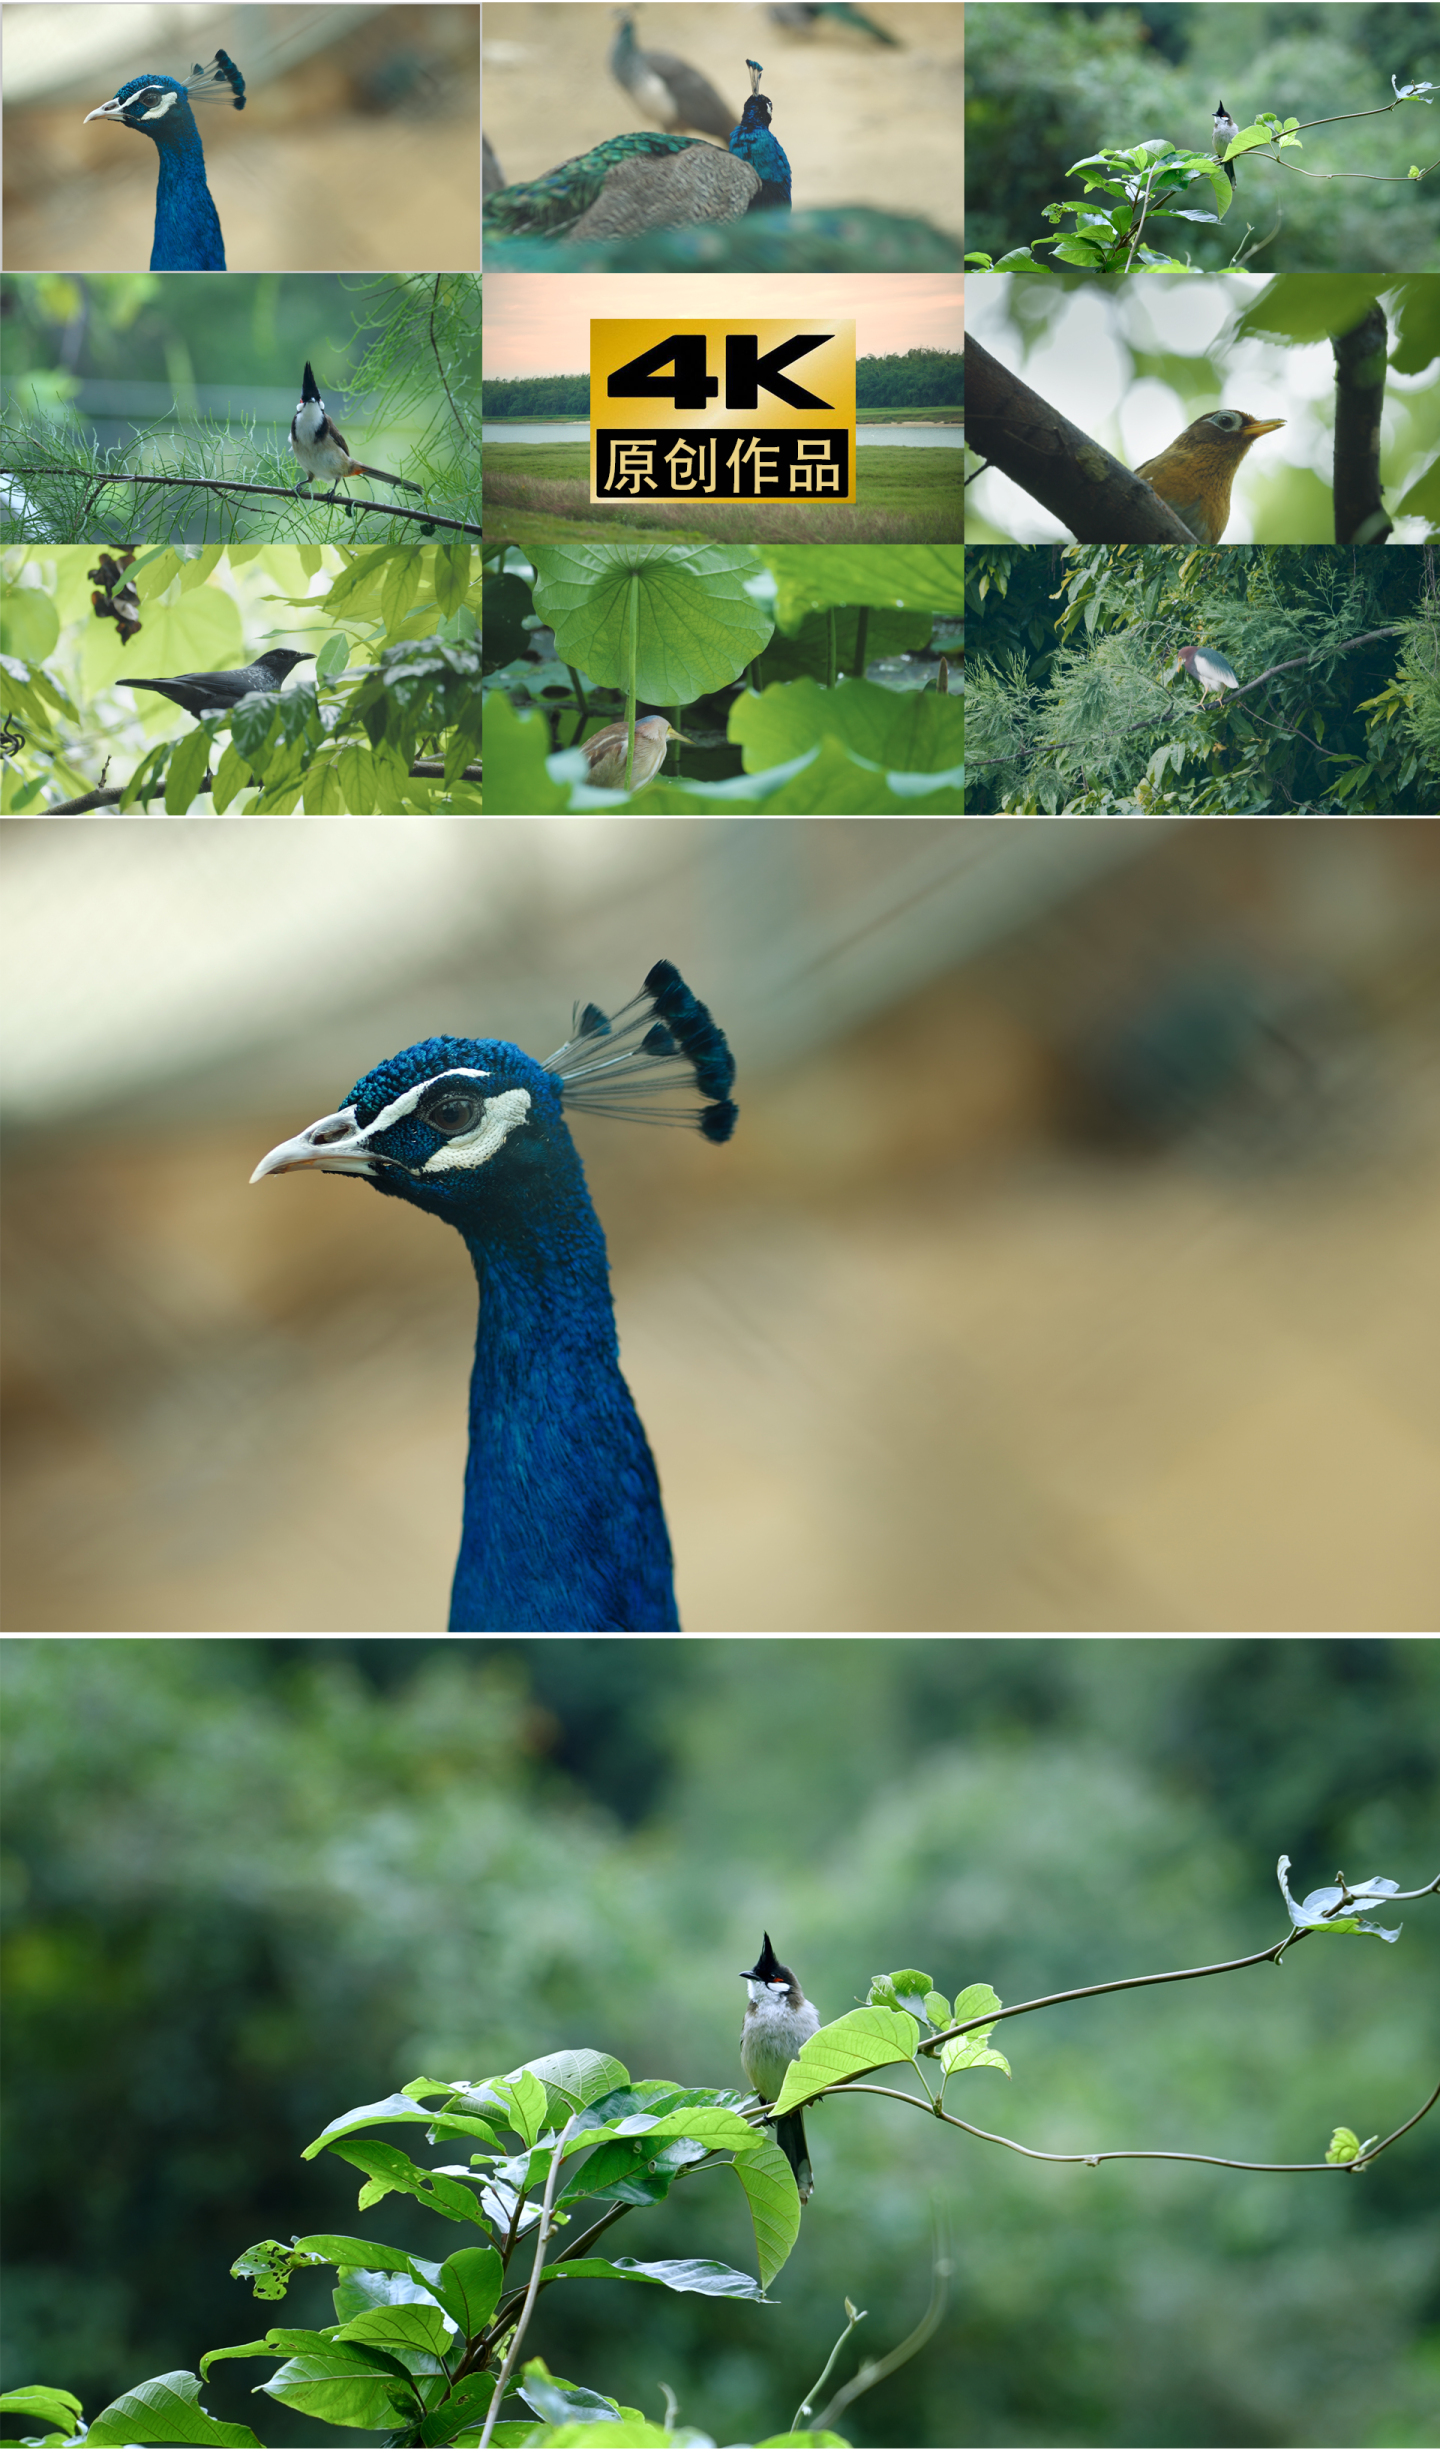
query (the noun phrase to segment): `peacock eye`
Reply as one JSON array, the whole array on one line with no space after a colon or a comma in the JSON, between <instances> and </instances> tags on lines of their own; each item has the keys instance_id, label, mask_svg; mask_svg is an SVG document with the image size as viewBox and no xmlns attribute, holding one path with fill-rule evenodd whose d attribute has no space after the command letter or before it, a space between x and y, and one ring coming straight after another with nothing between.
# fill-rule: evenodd
<instances>
[{"instance_id":1,"label":"peacock eye","mask_svg":"<svg viewBox=\"0 0 1440 2453\"><path fill-rule=\"evenodd\" d=\"M484 1100L478 1093L450 1089L439 1092L424 1103L422 1110L425 1121L446 1137L453 1137L471 1129L479 1123L483 1114Z\"/></svg>"}]
</instances>

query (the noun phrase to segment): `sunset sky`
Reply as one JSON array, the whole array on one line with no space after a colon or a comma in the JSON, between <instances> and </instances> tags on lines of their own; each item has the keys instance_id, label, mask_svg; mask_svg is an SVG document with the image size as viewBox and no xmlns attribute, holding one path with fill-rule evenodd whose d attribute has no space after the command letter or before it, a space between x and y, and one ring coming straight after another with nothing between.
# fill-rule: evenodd
<instances>
[{"instance_id":1,"label":"sunset sky","mask_svg":"<svg viewBox=\"0 0 1440 2453\"><path fill-rule=\"evenodd\" d=\"M827 316L856 318L856 356L887 355L923 346L958 351L963 347L962 276L958 273L858 275L491 274L485 281L484 373L492 378L587 373L591 317L696 319L796 318L813 328Z\"/></svg>"}]
</instances>

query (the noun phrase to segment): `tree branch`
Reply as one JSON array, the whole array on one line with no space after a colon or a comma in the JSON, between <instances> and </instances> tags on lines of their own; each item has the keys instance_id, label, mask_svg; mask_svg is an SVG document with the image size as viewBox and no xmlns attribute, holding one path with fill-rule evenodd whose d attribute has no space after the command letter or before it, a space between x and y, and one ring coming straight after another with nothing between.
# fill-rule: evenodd
<instances>
[{"instance_id":1,"label":"tree branch","mask_svg":"<svg viewBox=\"0 0 1440 2453\"><path fill-rule=\"evenodd\" d=\"M1064 2164L1096 2165L1113 2160L1158 2160L1183 2161L1263 2173L1352 2173L1365 2167L1424 2117L1440 2098L1440 2082L1417 2112L1388 2136L1351 2163L1328 2162L1268 2163L1176 2150L1127 2149L1064 2153L1035 2150L999 2133L989 2133L927 2101L907 2093L857 2080L828 2091L834 2094L872 2093L906 2103L987 2143L997 2143L1029 2159Z\"/></svg>"},{"instance_id":2,"label":"tree branch","mask_svg":"<svg viewBox=\"0 0 1440 2453\"><path fill-rule=\"evenodd\" d=\"M1012 478L1085 543L1177 543L1193 547L1198 542L1167 501L1031 389L972 337L966 336L967 445Z\"/></svg>"},{"instance_id":3,"label":"tree branch","mask_svg":"<svg viewBox=\"0 0 1440 2453\"><path fill-rule=\"evenodd\" d=\"M95 478L96 491L87 501L87 511L98 499L98 491L108 485L156 486L213 492L227 497L256 496L275 498L289 502L346 503L357 512L377 512L478 537L484 535L481 527L439 514L394 503L357 502L336 492L304 495L293 488L264 485L257 482L108 472ZM88 471L41 466L0 466L0 474L78 477L91 475Z\"/></svg>"},{"instance_id":4,"label":"tree branch","mask_svg":"<svg viewBox=\"0 0 1440 2453\"><path fill-rule=\"evenodd\" d=\"M1376 302L1352 330L1332 337L1337 391L1334 454L1334 528L1338 544L1382 544L1394 525L1383 504L1380 474L1380 428L1385 395L1388 330L1384 309Z\"/></svg>"}]
</instances>

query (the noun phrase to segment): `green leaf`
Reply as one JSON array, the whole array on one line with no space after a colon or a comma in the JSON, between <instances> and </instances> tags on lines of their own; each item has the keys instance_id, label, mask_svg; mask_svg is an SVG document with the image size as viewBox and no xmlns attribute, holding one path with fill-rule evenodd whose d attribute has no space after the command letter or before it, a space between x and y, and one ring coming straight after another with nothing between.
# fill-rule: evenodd
<instances>
[{"instance_id":1,"label":"green leaf","mask_svg":"<svg viewBox=\"0 0 1440 2453\"><path fill-rule=\"evenodd\" d=\"M382 618L387 632L393 636L399 629L419 590L421 571L421 556L412 550L397 548L393 554L382 585L381 598Z\"/></svg>"},{"instance_id":2,"label":"green leaf","mask_svg":"<svg viewBox=\"0 0 1440 2453\"><path fill-rule=\"evenodd\" d=\"M549 2264L543 2270L544 2277L636 2280L676 2291L765 2301L764 2287L748 2274L713 2260L684 2259L645 2262L624 2258L612 2261L595 2256Z\"/></svg>"},{"instance_id":3,"label":"green leaf","mask_svg":"<svg viewBox=\"0 0 1440 2453\"><path fill-rule=\"evenodd\" d=\"M544 2419L558 2426L577 2419L609 2417L621 2419L624 2409L613 2398L552 2375L543 2359L537 2358L525 2363L521 2371L521 2380L516 2389L524 2400Z\"/></svg>"},{"instance_id":4,"label":"green leaf","mask_svg":"<svg viewBox=\"0 0 1440 2453\"><path fill-rule=\"evenodd\" d=\"M126 2447L146 2444L250 2448L263 2442L246 2427L217 2422L199 2404L200 2379L191 2372L168 2372L123 2393L92 2421L84 2441L90 2447Z\"/></svg>"},{"instance_id":5,"label":"green leaf","mask_svg":"<svg viewBox=\"0 0 1440 2453\"><path fill-rule=\"evenodd\" d=\"M470 583L471 546L464 539L437 545L435 549L433 582L436 601L446 616L452 614L464 603Z\"/></svg>"},{"instance_id":6,"label":"green leaf","mask_svg":"<svg viewBox=\"0 0 1440 2453\"><path fill-rule=\"evenodd\" d=\"M174 748L167 771L165 793L166 814L183 815L189 812L201 787L207 768L211 742L203 727L197 726Z\"/></svg>"},{"instance_id":7,"label":"green leaf","mask_svg":"<svg viewBox=\"0 0 1440 2453\"><path fill-rule=\"evenodd\" d=\"M534 548L536 609L555 631L558 655L599 683L624 689L629 686L632 582L638 611L637 697L655 705L686 705L705 692L731 684L768 642L774 624L744 586L758 566L749 548L585 542Z\"/></svg>"},{"instance_id":8,"label":"green leaf","mask_svg":"<svg viewBox=\"0 0 1440 2453\"><path fill-rule=\"evenodd\" d=\"M606 2138L581 2166L562 2192L560 2203L565 2207L591 2197L613 2198L623 2203L652 2204L662 2201L678 2173L709 2151L701 2144L682 2137L656 2141L646 2137Z\"/></svg>"},{"instance_id":9,"label":"green leaf","mask_svg":"<svg viewBox=\"0 0 1440 2453\"><path fill-rule=\"evenodd\" d=\"M384 2345L400 2356L407 2350L418 2350L442 2359L452 2337L441 2308L412 2300L368 2308L346 2321L331 2338L336 2341Z\"/></svg>"},{"instance_id":10,"label":"green leaf","mask_svg":"<svg viewBox=\"0 0 1440 2453\"><path fill-rule=\"evenodd\" d=\"M762 693L742 696L732 707L729 722L731 738L743 743L746 772L772 767L827 740L836 740L857 758L883 770L939 775L963 757L963 712L960 702L932 693L897 693L851 676L843 676L832 691L809 679L769 685ZM929 1978L916 1991L929 1989Z\"/></svg>"},{"instance_id":11,"label":"green leaf","mask_svg":"<svg viewBox=\"0 0 1440 2453\"><path fill-rule=\"evenodd\" d=\"M357 2268L404 2273L409 2270L411 2262L408 2253L389 2244L381 2244L346 2235L318 2234L299 2237L294 2244L295 2253L305 2252L307 2262L327 2262L343 2269Z\"/></svg>"},{"instance_id":12,"label":"green leaf","mask_svg":"<svg viewBox=\"0 0 1440 2453\"><path fill-rule=\"evenodd\" d=\"M399 2121L428 2125L431 2115L419 2106L410 2094L396 2093L374 2103L355 2108L332 2121L312 2143L304 2149L302 2159L312 2159L338 2137L354 2130L382 2122L388 2123Z\"/></svg>"},{"instance_id":13,"label":"green leaf","mask_svg":"<svg viewBox=\"0 0 1440 2453\"><path fill-rule=\"evenodd\" d=\"M760 548L760 557L777 580L776 621L783 632L797 632L808 612L844 606L902 607L925 614L963 613L963 548L895 545L878 552L873 547L779 545Z\"/></svg>"},{"instance_id":14,"label":"green leaf","mask_svg":"<svg viewBox=\"0 0 1440 2453\"><path fill-rule=\"evenodd\" d=\"M790 2064L775 2110L777 2114L789 2110L845 2080L900 2060L913 2061L919 2038L918 2023L909 2013L867 2004L820 2030L805 2043L798 2058Z\"/></svg>"},{"instance_id":15,"label":"green leaf","mask_svg":"<svg viewBox=\"0 0 1440 2453\"><path fill-rule=\"evenodd\" d=\"M418 2388L407 2366L380 2347L330 2342L321 2349L290 2360L257 2390L333 2425L380 2430L392 2426L396 2413L413 2413L421 2407Z\"/></svg>"},{"instance_id":16,"label":"green leaf","mask_svg":"<svg viewBox=\"0 0 1440 2453\"><path fill-rule=\"evenodd\" d=\"M399 2149L385 2142L352 2140L332 2144L331 2151L370 2176L357 2201L362 2211L392 2193L408 2194L451 2221L480 2221L477 2199L470 2185L417 2165Z\"/></svg>"},{"instance_id":17,"label":"green leaf","mask_svg":"<svg viewBox=\"0 0 1440 2453\"><path fill-rule=\"evenodd\" d=\"M43 2386L29 2386L10 2390L0 2395L0 2411L34 2417L62 2431L68 2436L79 2431L83 2417L82 2405L79 2399L65 2390Z\"/></svg>"},{"instance_id":18,"label":"green leaf","mask_svg":"<svg viewBox=\"0 0 1440 2453\"><path fill-rule=\"evenodd\" d=\"M945 1996L933 1990L926 1994L922 2005L926 2021L933 2028L942 2028L952 2024L952 2014Z\"/></svg>"},{"instance_id":19,"label":"green leaf","mask_svg":"<svg viewBox=\"0 0 1440 2453\"><path fill-rule=\"evenodd\" d=\"M756 2152L736 2160L732 2166L746 2195L753 2226L761 2284L766 2288L787 2261L799 2233L801 2212L799 2196L789 2162L780 2149L761 2133L763 2142Z\"/></svg>"},{"instance_id":20,"label":"green leaf","mask_svg":"<svg viewBox=\"0 0 1440 2453\"><path fill-rule=\"evenodd\" d=\"M235 2279L252 2279L255 2298L276 2300L284 2297L294 2273L300 2268L329 2261L324 2255L310 2252L303 2244L290 2245L266 2240L249 2248L233 2263L230 2272Z\"/></svg>"},{"instance_id":21,"label":"green leaf","mask_svg":"<svg viewBox=\"0 0 1440 2453\"><path fill-rule=\"evenodd\" d=\"M543 2082L524 2067L506 2077L487 2082L508 2108L510 2117L507 2124L519 2133L527 2147L534 2147L548 2116L548 2100Z\"/></svg>"},{"instance_id":22,"label":"green leaf","mask_svg":"<svg viewBox=\"0 0 1440 2453\"><path fill-rule=\"evenodd\" d=\"M569 2048L534 2060L522 2066L543 2084L552 2100L550 2109L553 2114L557 2097L573 2112L598 2100L616 2088L629 2085L629 2074L622 2063L610 2055L591 2048Z\"/></svg>"},{"instance_id":23,"label":"green leaf","mask_svg":"<svg viewBox=\"0 0 1440 2453\"><path fill-rule=\"evenodd\" d=\"M1356 2132L1347 2127L1340 2126L1335 2128L1325 2157L1326 2163L1347 2163L1353 2161L1360 2152L1360 2141Z\"/></svg>"},{"instance_id":24,"label":"green leaf","mask_svg":"<svg viewBox=\"0 0 1440 2453\"><path fill-rule=\"evenodd\" d=\"M504 2280L504 2265L497 2251L488 2247L465 2247L444 2261L434 2285L436 2299L469 2340L479 2333L494 2313Z\"/></svg>"},{"instance_id":25,"label":"green leaf","mask_svg":"<svg viewBox=\"0 0 1440 2453\"><path fill-rule=\"evenodd\" d=\"M827 2448L844 2447L848 2453L850 2441L828 2430L807 2430L783 2434L756 2440L755 2453L767 2453L768 2448Z\"/></svg>"},{"instance_id":26,"label":"green leaf","mask_svg":"<svg viewBox=\"0 0 1440 2453\"><path fill-rule=\"evenodd\" d=\"M208 2381L211 2367L215 2362L230 2359L280 2355L290 2346L284 2338L287 2329L271 2329L266 2336L241 2345L217 2347L203 2355L200 2364L201 2380Z\"/></svg>"}]
</instances>

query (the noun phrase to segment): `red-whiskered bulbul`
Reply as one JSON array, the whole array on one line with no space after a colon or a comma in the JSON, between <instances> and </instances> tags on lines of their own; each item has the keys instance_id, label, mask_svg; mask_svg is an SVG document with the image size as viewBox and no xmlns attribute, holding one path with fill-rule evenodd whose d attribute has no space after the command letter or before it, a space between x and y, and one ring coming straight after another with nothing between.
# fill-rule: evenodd
<instances>
[{"instance_id":1,"label":"red-whiskered bulbul","mask_svg":"<svg viewBox=\"0 0 1440 2453\"><path fill-rule=\"evenodd\" d=\"M309 362L305 364L301 400L293 417L290 433L291 446L305 473L297 487L297 492L316 478L334 482L354 476L363 476L423 494L422 486L360 463L353 458L343 436L328 415Z\"/></svg>"},{"instance_id":2,"label":"red-whiskered bulbul","mask_svg":"<svg viewBox=\"0 0 1440 2453\"><path fill-rule=\"evenodd\" d=\"M1240 132L1234 119L1227 113L1222 99L1217 105L1213 120L1213 148L1217 156L1222 157L1222 164L1233 190L1237 186L1236 173L1233 165L1223 161L1223 157L1229 145L1233 143Z\"/></svg>"},{"instance_id":3,"label":"red-whiskered bulbul","mask_svg":"<svg viewBox=\"0 0 1440 2453\"><path fill-rule=\"evenodd\" d=\"M773 2102L781 2091L788 2066L820 2025L819 2015L791 1969L778 1961L767 1931L755 1967L741 1973L747 1982L748 2000L742 2025L740 2052L743 2072L750 2087L766 2102ZM801 2113L788 2113L773 2124L777 2142L790 2164L802 2204L809 2199L813 2183Z\"/></svg>"}]
</instances>

